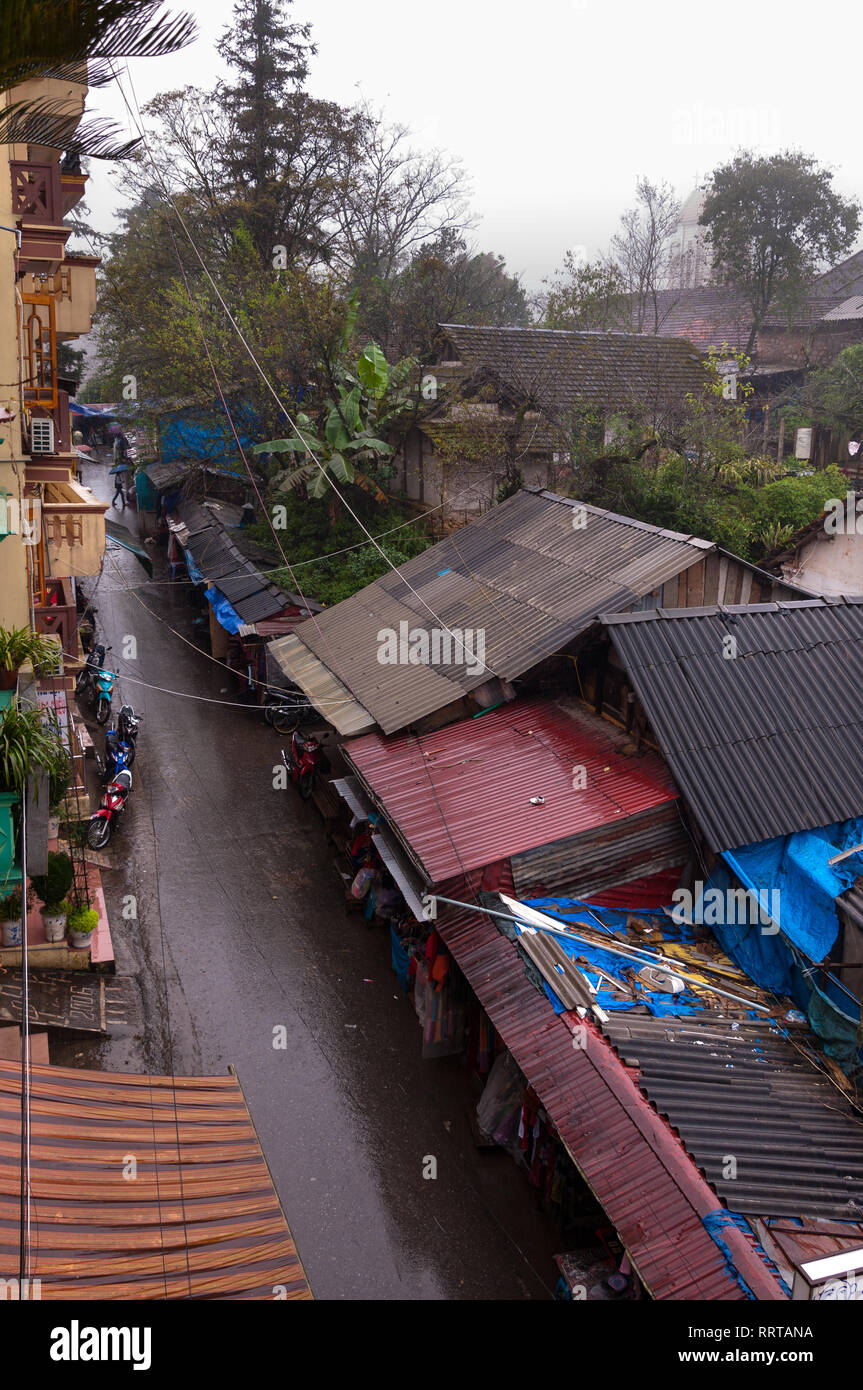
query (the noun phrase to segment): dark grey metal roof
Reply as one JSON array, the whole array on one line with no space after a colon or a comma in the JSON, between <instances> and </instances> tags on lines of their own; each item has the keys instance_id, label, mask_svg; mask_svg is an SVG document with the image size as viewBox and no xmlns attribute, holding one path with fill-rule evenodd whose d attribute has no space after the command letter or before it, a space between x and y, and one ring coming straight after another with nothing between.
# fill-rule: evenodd
<instances>
[{"instance_id":1,"label":"dark grey metal roof","mask_svg":"<svg viewBox=\"0 0 863 1390\"><path fill-rule=\"evenodd\" d=\"M769 1021L657 1018L632 1012L610 1014L602 1029L625 1064L638 1068L638 1086L679 1135L690 1155L727 1206L735 1212L765 1216L824 1217L857 1222L863 1203L863 1118L849 1103L842 1091Z\"/></svg>"},{"instance_id":2,"label":"dark grey metal roof","mask_svg":"<svg viewBox=\"0 0 863 1390\"><path fill-rule=\"evenodd\" d=\"M606 616L605 621L676 780L714 851L722 850L863 815L863 597ZM736 658L725 657L729 637L736 641Z\"/></svg>"},{"instance_id":3,"label":"dark grey metal roof","mask_svg":"<svg viewBox=\"0 0 863 1390\"><path fill-rule=\"evenodd\" d=\"M599 611L622 611L716 549L710 542L657 527L586 505L584 526L575 526L574 510L584 505L546 491L525 489L405 564L296 629L296 636L341 680L388 734L456 701L495 675L509 681L564 647L591 625ZM485 669L472 671L467 665L382 665L378 659L380 629L398 630L402 621L411 629L482 629L485 642Z\"/></svg>"}]
</instances>

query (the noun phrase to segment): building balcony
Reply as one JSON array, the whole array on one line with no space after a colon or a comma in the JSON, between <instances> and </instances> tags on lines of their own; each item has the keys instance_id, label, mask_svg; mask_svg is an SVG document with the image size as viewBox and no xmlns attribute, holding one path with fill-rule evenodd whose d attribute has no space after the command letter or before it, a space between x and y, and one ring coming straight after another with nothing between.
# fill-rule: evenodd
<instances>
[{"instance_id":1,"label":"building balcony","mask_svg":"<svg viewBox=\"0 0 863 1390\"><path fill-rule=\"evenodd\" d=\"M78 657L77 610L70 579L66 578L50 578L46 581L45 592L46 603L34 606L35 627L37 632L47 635L54 635L59 638L62 651L68 655Z\"/></svg>"},{"instance_id":2,"label":"building balcony","mask_svg":"<svg viewBox=\"0 0 863 1390\"><path fill-rule=\"evenodd\" d=\"M77 577L92 576L99 573L105 549L105 515L110 503L97 500L89 489L73 481L51 480L42 483L41 531L50 574Z\"/></svg>"}]
</instances>

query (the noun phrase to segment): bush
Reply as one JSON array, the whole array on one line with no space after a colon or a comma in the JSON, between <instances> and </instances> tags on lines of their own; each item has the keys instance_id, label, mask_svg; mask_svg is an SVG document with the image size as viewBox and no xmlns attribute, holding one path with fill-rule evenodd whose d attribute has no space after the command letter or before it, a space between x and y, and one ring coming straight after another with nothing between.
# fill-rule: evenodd
<instances>
[{"instance_id":1,"label":"bush","mask_svg":"<svg viewBox=\"0 0 863 1390\"><path fill-rule=\"evenodd\" d=\"M49 852L47 872L43 875L32 876L31 883L36 893L43 903L45 910L52 914L62 911L61 905L65 899L73 883L74 873L72 862L68 854L61 852Z\"/></svg>"},{"instance_id":2,"label":"bush","mask_svg":"<svg viewBox=\"0 0 863 1390\"><path fill-rule=\"evenodd\" d=\"M67 918L67 929L71 932L88 934L94 931L98 924L98 913L93 909L87 906L83 906L75 909Z\"/></svg>"}]
</instances>

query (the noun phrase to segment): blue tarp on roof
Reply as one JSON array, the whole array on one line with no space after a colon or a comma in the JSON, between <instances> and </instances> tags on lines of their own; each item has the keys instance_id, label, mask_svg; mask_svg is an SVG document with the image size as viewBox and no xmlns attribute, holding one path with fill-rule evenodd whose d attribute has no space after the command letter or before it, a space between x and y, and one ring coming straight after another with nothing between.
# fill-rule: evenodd
<instances>
[{"instance_id":1,"label":"blue tarp on roof","mask_svg":"<svg viewBox=\"0 0 863 1390\"><path fill-rule=\"evenodd\" d=\"M193 555L188 549L184 549L184 554L186 565L188 578L196 584L205 582L205 578L196 563Z\"/></svg>"},{"instance_id":2,"label":"blue tarp on roof","mask_svg":"<svg viewBox=\"0 0 863 1390\"><path fill-rule=\"evenodd\" d=\"M229 602L217 587L210 587L205 591L205 595L212 608L218 622L230 634L235 634L243 624L242 620Z\"/></svg>"},{"instance_id":3,"label":"blue tarp on roof","mask_svg":"<svg viewBox=\"0 0 863 1390\"><path fill-rule=\"evenodd\" d=\"M106 421L111 420L115 418L112 412L108 411L104 411L70 399L69 404L70 412L80 416Z\"/></svg>"},{"instance_id":4,"label":"blue tarp on roof","mask_svg":"<svg viewBox=\"0 0 863 1390\"><path fill-rule=\"evenodd\" d=\"M607 930L610 943L616 950L626 950L626 942L612 935L615 931L624 929L631 914L652 928L651 945L644 943L645 948L661 953L661 941L671 942L692 941L693 933L686 924L677 925L663 910L617 910L579 901L557 898L525 899L526 905L576 928L579 921L592 930ZM686 1016L703 1011L697 997L689 988L676 995L653 992L647 1001L625 1000L614 992L599 972L582 964L578 967L597 990L597 1003L609 1012L634 1009L638 1004L656 1016ZM554 940L569 957L586 961L616 979L626 982L625 971L647 963L614 955L593 944L554 933ZM565 1011L565 1007L550 986L544 983L545 991L557 1014Z\"/></svg>"},{"instance_id":5,"label":"blue tarp on roof","mask_svg":"<svg viewBox=\"0 0 863 1390\"><path fill-rule=\"evenodd\" d=\"M184 407L165 412L158 419L161 459L164 464L186 459L214 466L232 461L236 467L239 463L237 446L231 425L220 402L215 399L211 405ZM231 417L243 451L247 452L258 437L256 412L246 402L231 402ZM245 478L245 473L241 471L236 476Z\"/></svg>"},{"instance_id":6,"label":"blue tarp on roof","mask_svg":"<svg viewBox=\"0 0 863 1390\"><path fill-rule=\"evenodd\" d=\"M813 961L822 961L831 951L840 928L834 900L863 872L863 859L859 853L831 867L828 860L863 841L863 817L822 828L800 832L726 852L723 857L746 888L778 890L780 897L780 924L783 935Z\"/></svg>"}]
</instances>

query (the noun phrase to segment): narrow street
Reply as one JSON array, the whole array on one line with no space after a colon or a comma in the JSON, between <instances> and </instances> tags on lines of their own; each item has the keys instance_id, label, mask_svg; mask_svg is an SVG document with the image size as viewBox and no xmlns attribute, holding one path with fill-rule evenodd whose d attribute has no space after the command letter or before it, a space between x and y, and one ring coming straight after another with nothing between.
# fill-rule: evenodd
<instances>
[{"instance_id":1,"label":"narrow street","mask_svg":"<svg viewBox=\"0 0 863 1390\"><path fill-rule=\"evenodd\" d=\"M235 1066L315 1295L325 1299L549 1298L554 1282L555 1237L518 1170L503 1153L477 1153L468 1128L469 1089L458 1060L422 1061L418 1020L391 971L389 938L346 912L319 815L292 791L272 788L281 740L257 713L158 692L154 686L228 702L227 673L169 629L191 639L193 614L183 586L145 582L144 570L130 554L111 547L95 601L100 638L114 647L107 663L120 671L120 695L144 715L131 805L111 847L117 868L103 874L118 967L127 1002L128 1024L103 1043L73 1045L58 1060L92 1067L213 1074ZM83 481L102 497L111 496L107 465L85 466ZM136 513L129 509L107 515L135 530ZM126 636L137 638L137 660L121 659ZM423 1179L423 1160L437 1158L437 1179ZM280 1027L286 1029L287 1047L272 1045ZM155 551L156 580L163 580L161 552ZM138 920L129 920L129 894L134 897Z\"/></svg>"}]
</instances>

